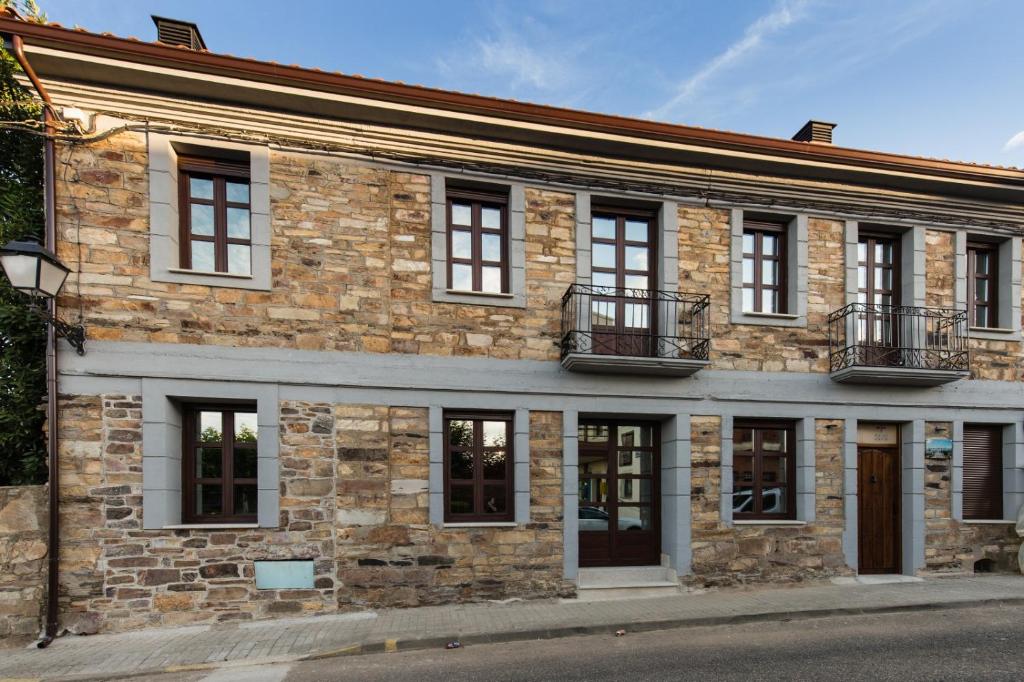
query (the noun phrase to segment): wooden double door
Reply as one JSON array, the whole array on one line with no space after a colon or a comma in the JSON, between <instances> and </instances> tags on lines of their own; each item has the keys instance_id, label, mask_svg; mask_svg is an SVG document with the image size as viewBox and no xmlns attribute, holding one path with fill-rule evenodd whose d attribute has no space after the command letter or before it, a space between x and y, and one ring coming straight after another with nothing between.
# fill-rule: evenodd
<instances>
[{"instance_id":1,"label":"wooden double door","mask_svg":"<svg viewBox=\"0 0 1024 682\"><path fill-rule=\"evenodd\" d=\"M895 574L901 572L901 515L900 452L898 446L885 447L861 445L858 449L858 552L859 574Z\"/></svg>"},{"instance_id":2,"label":"wooden double door","mask_svg":"<svg viewBox=\"0 0 1024 682\"><path fill-rule=\"evenodd\" d=\"M578 469L579 566L610 566L655 565L660 562L660 532L659 431L657 423L616 421L582 421L579 430Z\"/></svg>"}]
</instances>

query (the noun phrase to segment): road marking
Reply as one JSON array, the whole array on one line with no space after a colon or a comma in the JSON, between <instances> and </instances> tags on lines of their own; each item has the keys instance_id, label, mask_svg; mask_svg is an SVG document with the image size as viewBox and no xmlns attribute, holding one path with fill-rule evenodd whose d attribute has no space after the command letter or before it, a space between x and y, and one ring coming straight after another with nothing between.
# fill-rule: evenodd
<instances>
[{"instance_id":1,"label":"road marking","mask_svg":"<svg viewBox=\"0 0 1024 682\"><path fill-rule=\"evenodd\" d=\"M201 678L201 682L282 682L287 676L294 664L273 664L255 667L246 667L223 669L218 670Z\"/></svg>"}]
</instances>

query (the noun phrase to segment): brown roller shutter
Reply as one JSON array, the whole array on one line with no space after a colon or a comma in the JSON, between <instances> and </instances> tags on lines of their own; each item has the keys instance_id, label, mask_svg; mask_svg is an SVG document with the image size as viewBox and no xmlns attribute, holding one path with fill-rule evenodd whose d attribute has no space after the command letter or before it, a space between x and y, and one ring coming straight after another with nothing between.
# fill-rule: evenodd
<instances>
[{"instance_id":1,"label":"brown roller shutter","mask_svg":"<svg viewBox=\"0 0 1024 682\"><path fill-rule=\"evenodd\" d=\"M1002 427L989 425L965 425L964 430L963 477L963 519L995 520L1003 518L1002 451Z\"/></svg>"}]
</instances>

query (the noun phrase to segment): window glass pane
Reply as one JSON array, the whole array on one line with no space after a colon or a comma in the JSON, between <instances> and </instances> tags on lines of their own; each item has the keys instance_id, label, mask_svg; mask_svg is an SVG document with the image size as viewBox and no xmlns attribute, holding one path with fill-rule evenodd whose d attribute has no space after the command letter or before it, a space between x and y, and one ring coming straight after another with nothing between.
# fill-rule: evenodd
<instances>
[{"instance_id":1,"label":"window glass pane","mask_svg":"<svg viewBox=\"0 0 1024 682\"><path fill-rule=\"evenodd\" d=\"M635 329L647 329L649 325L649 306L645 304L626 304L624 307L624 326Z\"/></svg>"},{"instance_id":2,"label":"window glass pane","mask_svg":"<svg viewBox=\"0 0 1024 682\"><path fill-rule=\"evenodd\" d=\"M580 506L578 513L579 518L578 527L580 531L607 531L609 526L609 515L605 510L599 507L587 506ZM585 482L580 481L582 487ZM584 499L581 495L580 500Z\"/></svg>"},{"instance_id":3,"label":"window glass pane","mask_svg":"<svg viewBox=\"0 0 1024 682\"><path fill-rule=\"evenodd\" d=\"M983 301L987 301L989 297L988 279L975 279L975 285L976 299Z\"/></svg>"},{"instance_id":4,"label":"window glass pane","mask_svg":"<svg viewBox=\"0 0 1024 682\"><path fill-rule=\"evenodd\" d=\"M579 500L580 506L596 506L601 505L607 502L608 482L606 478L602 477L593 477L591 478L580 478L578 488Z\"/></svg>"},{"instance_id":5,"label":"window glass pane","mask_svg":"<svg viewBox=\"0 0 1024 682\"><path fill-rule=\"evenodd\" d=\"M235 479L257 478L257 449L250 447L236 447L233 452L233 475Z\"/></svg>"},{"instance_id":6,"label":"window glass pane","mask_svg":"<svg viewBox=\"0 0 1024 682\"><path fill-rule=\"evenodd\" d=\"M505 480L507 473L507 454L505 450L485 450L482 455L483 467L483 478L489 480Z\"/></svg>"},{"instance_id":7,"label":"window glass pane","mask_svg":"<svg viewBox=\"0 0 1024 682\"><path fill-rule=\"evenodd\" d=\"M762 249L764 255L778 255L778 236L771 234L763 234L762 240Z\"/></svg>"},{"instance_id":8,"label":"window glass pane","mask_svg":"<svg viewBox=\"0 0 1024 682\"><path fill-rule=\"evenodd\" d=\"M473 487L464 485L457 486L453 485L450 489L449 502L449 512L452 514L471 514L474 512L473 503Z\"/></svg>"},{"instance_id":9,"label":"window glass pane","mask_svg":"<svg viewBox=\"0 0 1024 682\"><path fill-rule=\"evenodd\" d=\"M228 272L233 274L244 275L251 275L251 247L247 245L232 244L228 244L227 248L228 262Z\"/></svg>"},{"instance_id":10,"label":"window glass pane","mask_svg":"<svg viewBox=\"0 0 1024 682\"><path fill-rule=\"evenodd\" d=\"M190 229L193 234L205 236L214 236L214 207L210 205L194 203L190 205Z\"/></svg>"},{"instance_id":11,"label":"window glass pane","mask_svg":"<svg viewBox=\"0 0 1024 682\"><path fill-rule=\"evenodd\" d=\"M733 473L734 491L741 487L753 484L753 464L754 460L753 456L747 455L742 455L734 458Z\"/></svg>"},{"instance_id":12,"label":"window glass pane","mask_svg":"<svg viewBox=\"0 0 1024 682\"><path fill-rule=\"evenodd\" d=\"M235 444L246 443L256 444L257 440L257 417L256 413L242 412L237 412L234 416Z\"/></svg>"},{"instance_id":13,"label":"window glass pane","mask_svg":"<svg viewBox=\"0 0 1024 682\"><path fill-rule=\"evenodd\" d=\"M196 241L191 241L191 269L199 271L206 271L210 272L215 271L214 242Z\"/></svg>"},{"instance_id":14,"label":"window glass pane","mask_svg":"<svg viewBox=\"0 0 1024 682\"><path fill-rule=\"evenodd\" d=\"M745 284L754 284L754 272L755 270L753 258L744 258L742 264L742 282Z\"/></svg>"},{"instance_id":15,"label":"window glass pane","mask_svg":"<svg viewBox=\"0 0 1024 682\"><path fill-rule=\"evenodd\" d=\"M238 239L250 239L250 213L248 209L227 207L227 219L228 223L227 230L228 237Z\"/></svg>"},{"instance_id":16,"label":"window glass pane","mask_svg":"<svg viewBox=\"0 0 1024 682\"><path fill-rule=\"evenodd\" d=\"M616 249L614 245L595 243L592 247L593 266L604 268L615 268L616 264Z\"/></svg>"},{"instance_id":17,"label":"window glass pane","mask_svg":"<svg viewBox=\"0 0 1024 682\"><path fill-rule=\"evenodd\" d=\"M466 480L473 478L473 456L471 452L465 451L455 451L450 453L450 479Z\"/></svg>"},{"instance_id":18,"label":"window glass pane","mask_svg":"<svg viewBox=\"0 0 1024 682\"><path fill-rule=\"evenodd\" d=\"M257 514L257 484L236 484L234 487L234 514L241 515Z\"/></svg>"},{"instance_id":19,"label":"window glass pane","mask_svg":"<svg viewBox=\"0 0 1024 682\"><path fill-rule=\"evenodd\" d=\"M451 207L452 221L453 225L458 225L471 226L472 222L472 212L470 204L460 203L453 202Z\"/></svg>"},{"instance_id":20,"label":"window glass pane","mask_svg":"<svg viewBox=\"0 0 1024 682\"><path fill-rule=\"evenodd\" d=\"M482 513L489 514L501 514L507 512L507 490L505 485L488 485L483 487L483 508Z\"/></svg>"},{"instance_id":21,"label":"window glass pane","mask_svg":"<svg viewBox=\"0 0 1024 682\"><path fill-rule=\"evenodd\" d=\"M777 304L777 296L774 290L764 289L766 290L762 290L762 303L761 312L768 313L778 313Z\"/></svg>"},{"instance_id":22,"label":"window glass pane","mask_svg":"<svg viewBox=\"0 0 1024 682\"><path fill-rule=\"evenodd\" d=\"M223 441L222 432L222 413L218 411L201 411L199 415L200 441L204 443L219 443Z\"/></svg>"},{"instance_id":23,"label":"window glass pane","mask_svg":"<svg viewBox=\"0 0 1024 682\"><path fill-rule=\"evenodd\" d=\"M483 445L486 447L504 447L507 443L507 427L508 423L504 421L483 421Z\"/></svg>"},{"instance_id":24,"label":"window glass pane","mask_svg":"<svg viewBox=\"0 0 1024 682\"><path fill-rule=\"evenodd\" d=\"M502 280L500 267L486 266L481 268L482 282L481 290L485 292L498 293L502 292Z\"/></svg>"},{"instance_id":25,"label":"window glass pane","mask_svg":"<svg viewBox=\"0 0 1024 682\"><path fill-rule=\"evenodd\" d=\"M607 443L609 436L609 428L605 425L580 425L578 429L579 440L591 443Z\"/></svg>"},{"instance_id":26,"label":"window glass pane","mask_svg":"<svg viewBox=\"0 0 1024 682\"><path fill-rule=\"evenodd\" d=\"M249 184L244 182L226 181L226 201L236 203L249 203Z\"/></svg>"},{"instance_id":27,"label":"window glass pane","mask_svg":"<svg viewBox=\"0 0 1024 682\"><path fill-rule=\"evenodd\" d=\"M600 272L594 272L592 275L592 282L595 287L599 287L611 289L616 288L616 277L614 273Z\"/></svg>"},{"instance_id":28,"label":"window glass pane","mask_svg":"<svg viewBox=\"0 0 1024 682\"><path fill-rule=\"evenodd\" d=\"M734 487L733 502L733 514L744 513L754 513L753 496L753 489L749 486L741 486L739 487Z\"/></svg>"},{"instance_id":29,"label":"window glass pane","mask_svg":"<svg viewBox=\"0 0 1024 682\"><path fill-rule=\"evenodd\" d=\"M190 177L190 194L192 198L213 200L213 181L209 179Z\"/></svg>"},{"instance_id":30,"label":"window glass pane","mask_svg":"<svg viewBox=\"0 0 1024 682\"><path fill-rule=\"evenodd\" d=\"M650 475L652 472L652 453L648 451L622 451L617 454L618 473L628 475Z\"/></svg>"},{"instance_id":31,"label":"window glass pane","mask_svg":"<svg viewBox=\"0 0 1024 682\"><path fill-rule=\"evenodd\" d=\"M778 261L766 260L762 262L762 284L769 285L774 285L778 283L777 276Z\"/></svg>"},{"instance_id":32,"label":"window glass pane","mask_svg":"<svg viewBox=\"0 0 1024 682\"><path fill-rule=\"evenodd\" d=\"M755 236L753 233L745 232L743 235L743 251L745 254L749 254L753 255L755 252Z\"/></svg>"},{"instance_id":33,"label":"window glass pane","mask_svg":"<svg viewBox=\"0 0 1024 682\"><path fill-rule=\"evenodd\" d=\"M787 478L787 462L786 457L772 456L766 456L762 458L762 482L766 484L778 484L785 485Z\"/></svg>"},{"instance_id":34,"label":"window glass pane","mask_svg":"<svg viewBox=\"0 0 1024 682\"><path fill-rule=\"evenodd\" d=\"M762 435L762 449L766 452L785 452L787 449L787 431L780 429L766 429L759 431Z\"/></svg>"},{"instance_id":35,"label":"window glass pane","mask_svg":"<svg viewBox=\"0 0 1024 682\"><path fill-rule=\"evenodd\" d=\"M649 479L618 479L618 499L619 503L650 503L652 498L651 494L652 488L652 481Z\"/></svg>"},{"instance_id":36,"label":"window glass pane","mask_svg":"<svg viewBox=\"0 0 1024 682\"><path fill-rule=\"evenodd\" d=\"M605 217L594 217L592 220L592 234L594 238L605 239L615 239L616 233L616 222L614 219Z\"/></svg>"},{"instance_id":37,"label":"window glass pane","mask_svg":"<svg viewBox=\"0 0 1024 682\"><path fill-rule=\"evenodd\" d=\"M452 264L452 288L456 290L469 291L473 290L472 281L472 266L464 264Z\"/></svg>"},{"instance_id":38,"label":"window glass pane","mask_svg":"<svg viewBox=\"0 0 1024 682\"><path fill-rule=\"evenodd\" d=\"M739 452L749 452L753 451L753 429L747 428L735 428L733 431L733 449L734 453Z\"/></svg>"},{"instance_id":39,"label":"window glass pane","mask_svg":"<svg viewBox=\"0 0 1024 682\"><path fill-rule=\"evenodd\" d=\"M501 229L501 209L494 207L483 206L481 209L481 224L483 228Z\"/></svg>"},{"instance_id":40,"label":"window glass pane","mask_svg":"<svg viewBox=\"0 0 1024 682\"><path fill-rule=\"evenodd\" d=\"M472 259L472 232L461 230L453 230L451 239L452 247L452 257L462 259Z\"/></svg>"},{"instance_id":41,"label":"window glass pane","mask_svg":"<svg viewBox=\"0 0 1024 682\"><path fill-rule=\"evenodd\" d=\"M787 488L783 487L762 488L762 513L769 514L785 514L788 510Z\"/></svg>"},{"instance_id":42,"label":"window glass pane","mask_svg":"<svg viewBox=\"0 0 1024 682\"><path fill-rule=\"evenodd\" d=\"M742 290L742 309L745 311L754 311L754 290L748 288Z\"/></svg>"},{"instance_id":43,"label":"window glass pane","mask_svg":"<svg viewBox=\"0 0 1024 682\"><path fill-rule=\"evenodd\" d=\"M645 247L626 246L625 249L626 268L632 270L647 271L649 267L648 258L648 249Z\"/></svg>"},{"instance_id":44,"label":"window glass pane","mask_svg":"<svg viewBox=\"0 0 1024 682\"><path fill-rule=\"evenodd\" d=\"M196 449L195 464L195 476L198 478L208 478L219 479L222 475L222 452L220 447L201 447Z\"/></svg>"},{"instance_id":45,"label":"window glass pane","mask_svg":"<svg viewBox=\"0 0 1024 682\"><path fill-rule=\"evenodd\" d=\"M623 531L648 531L652 529L653 525L653 519L652 508L649 506L620 506L618 509L618 530Z\"/></svg>"},{"instance_id":46,"label":"window glass pane","mask_svg":"<svg viewBox=\"0 0 1024 682\"><path fill-rule=\"evenodd\" d=\"M617 305L614 301L598 300L593 300L591 304L592 310L592 318L591 323L595 326L606 326L615 325Z\"/></svg>"},{"instance_id":47,"label":"window glass pane","mask_svg":"<svg viewBox=\"0 0 1024 682\"><path fill-rule=\"evenodd\" d=\"M448 420L449 443L454 446L469 447L473 445L473 422L469 420Z\"/></svg>"},{"instance_id":48,"label":"window glass pane","mask_svg":"<svg viewBox=\"0 0 1024 682\"><path fill-rule=\"evenodd\" d=\"M639 446L652 446L653 429L649 426L635 425L629 426L618 426L618 439L617 444L624 447Z\"/></svg>"},{"instance_id":49,"label":"window glass pane","mask_svg":"<svg viewBox=\"0 0 1024 682\"><path fill-rule=\"evenodd\" d=\"M632 241L647 242L649 237L649 225L647 221L629 220L625 220L625 227L626 231L625 240Z\"/></svg>"},{"instance_id":50,"label":"window glass pane","mask_svg":"<svg viewBox=\"0 0 1024 682\"><path fill-rule=\"evenodd\" d=\"M195 498L195 514L203 516L221 515L223 512L222 485L218 484L197 484Z\"/></svg>"},{"instance_id":51,"label":"window glass pane","mask_svg":"<svg viewBox=\"0 0 1024 682\"><path fill-rule=\"evenodd\" d=\"M989 313L987 306L977 306L975 310L975 326L982 327L989 327Z\"/></svg>"},{"instance_id":52,"label":"window glass pane","mask_svg":"<svg viewBox=\"0 0 1024 682\"><path fill-rule=\"evenodd\" d=\"M863 289L867 288L867 270L866 266L858 266L858 288Z\"/></svg>"},{"instance_id":53,"label":"window glass pane","mask_svg":"<svg viewBox=\"0 0 1024 682\"><path fill-rule=\"evenodd\" d=\"M867 293L865 292L858 292L857 298L857 302L860 303L866 304L867 302Z\"/></svg>"},{"instance_id":54,"label":"window glass pane","mask_svg":"<svg viewBox=\"0 0 1024 682\"><path fill-rule=\"evenodd\" d=\"M976 251L976 273L980 275L984 275L988 274L989 264L989 256L987 253L980 251Z\"/></svg>"},{"instance_id":55,"label":"window glass pane","mask_svg":"<svg viewBox=\"0 0 1024 682\"><path fill-rule=\"evenodd\" d=\"M501 239L500 235L483 233L482 236L482 261L502 262L502 258Z\"/></svg>"},{"instance_id":56,"label":"window glass pane","mask_svg":"<svg viewBox=\"0 0 1024 682\"><path fill-rule=\"evenodd\" d=\"M858 242L858 260L863 263L866 263L867 259L868 248L866 242Z\"/></svg>"},{"instance_id":57,"label":"window glass pane","mask_svg":"<svg viewBox=\"0 0 1024 682\"><path fill-rule=\"evenodd\" d=\"M644 290L644 291L648 290L649 280L647 276L643 275L625 275L625 284L626 288L633 289Z\"/></svg>"}]
</instances>

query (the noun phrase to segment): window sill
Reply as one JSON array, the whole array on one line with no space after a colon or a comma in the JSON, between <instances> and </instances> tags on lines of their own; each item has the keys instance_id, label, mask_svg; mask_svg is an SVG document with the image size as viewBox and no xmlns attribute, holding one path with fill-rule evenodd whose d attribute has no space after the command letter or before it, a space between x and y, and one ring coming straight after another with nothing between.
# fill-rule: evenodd
<instances>
[{"instance_id":1,"label":"window sill","mask_svg":"<svg viewBox=\"0 0 1024 682\"><path fill-rule=\"evenodd\" d=\"M224 524L180 524L166 525L161 528L164 530L217 530L240 529L256 529L260 527L258 523L247 524L241 523L228 523Z\"/></svg>"},{"instance_id":2,"label":"window sill","mask_svg":"<svg viewBox=\"0 0 1024 682\"><path fill-rule=\"evenodd\" d=\"M806 327L806 317L794 314L765 313L755 312L733 311L730 317L730 322L735 325L768 326L772 326L798 328Z\"/></svg>"},{"instance_id":3,"label":"window sill","mask_svg":"<svg viewBox=\"0 0 1024 682\"><path fill-rule=\"evenodd\" d=\"M207 276L243 280L253 280L252 275L242 275L231 273L212 271L206 271L177 268L168 268L168 272L185 275Z\"/></svg>"},{"instance_id":4,"label":"window sill","mask_svg":"<svg viewBox=\"0 0 1024 682\"><path fill-rule=\"evenodd\" d=\"M784 527L800 527L809 525L806 521L794 520L733 520L733 526L752 526L769 527L773 526Z\"/></svg>"},{"instance_id":5,"label":"window sill","mask_svg":"<svg viewBox=\"0 0 1024 682\"><path fill-rule=\"evenodd\" d=\"M513 528L519 525L515 522L446 522L442 524L442 528Z\"/></svg>"},{"instance_id":6,"label":"window sill","mask_svg":"<svg viewBox=\"0 0 1024 682\"><path fill-rule=\"evenodd\" d=\"M495 298L512 299L515 295L511 293L495 292L486 292L470 290L446 289L445 293L452 295L459 295L474 296L484 298Z\"/></svg>"},{"instance_id":7,"label":"window sill","mask_svg":"<svg viewBox=\"0 0 1024 682\"><path fill-rule=\"evenodd\" d=\"M1003 334L1007 335L1015 333L1015 330L1007 328L1001 328L979 327L972 326L968 328L970 332L976 332L998 334Z\"/></svg>"},{"instance_id":8,"label":"window sill","mask_svg":"<svg viewBox=\"0 0 1024 682\"><path fill-rule=\"evenodd\" d=\"M771 319L788 320L793 320L800 319L798 315L789 314L769 313L746 311L740 311L741 316Z\"/></svg>"},{"instance_id":9,"label":"window sill","mask_svg":"<svg viewBox=\"0 0 1024 682\"><path fill-rule=\"evenodd\" d=\"M992 520L978 519L965 520L960 523L967 525L992 525L1013 524L1017 524L1016 520L1000 520L996 519Z\"/></svg>"}]
</instances>

